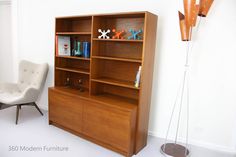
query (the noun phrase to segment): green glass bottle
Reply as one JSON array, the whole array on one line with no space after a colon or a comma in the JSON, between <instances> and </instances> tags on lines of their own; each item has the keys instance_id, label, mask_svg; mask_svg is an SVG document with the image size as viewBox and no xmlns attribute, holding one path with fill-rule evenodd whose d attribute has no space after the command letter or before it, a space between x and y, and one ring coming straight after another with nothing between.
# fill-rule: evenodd
<instances>
[{"instance_id":1,"label":"green glass bottle","mask_svg":"<svg viewBox=\"0 0 236 157\"><path fill-rule=\"evenodd\" d=\"M75 52L75 56L82 56L81 46L81 42L78 41L77 44L77 50Z\"/></svg>"}]
</instances>

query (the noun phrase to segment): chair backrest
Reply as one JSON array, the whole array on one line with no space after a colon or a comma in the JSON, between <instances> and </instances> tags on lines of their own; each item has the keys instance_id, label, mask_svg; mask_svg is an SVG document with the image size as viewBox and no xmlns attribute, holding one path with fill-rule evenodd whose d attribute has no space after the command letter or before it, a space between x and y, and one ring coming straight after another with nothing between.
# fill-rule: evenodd
<instances>
[{"instance_id":1,"label":"chair backrest","mask_svg":"<svg viewBox=\"0 0 236 157\"><path fill-rule=\"evenodd\" d=\"M40 89L44 83L45 82L48 71L48 64L46 63L41 64L37 64L24 60L22 60L19 65L19 73L18 84L20 89L23 90L28 87L31 87L40 90Z\"/></svg>"}]
</instances>

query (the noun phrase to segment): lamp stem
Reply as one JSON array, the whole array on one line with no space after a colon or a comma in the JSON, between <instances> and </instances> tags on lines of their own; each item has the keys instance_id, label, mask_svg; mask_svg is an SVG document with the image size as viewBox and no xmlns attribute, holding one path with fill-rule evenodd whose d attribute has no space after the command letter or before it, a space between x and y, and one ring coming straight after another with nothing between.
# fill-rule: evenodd
<instances>
[{"instance_id":1,"label":"lamp stem","mask_svg":"<svg viewBox=\"0 0 236 157\"><path fill-rule=\"evenodd\" d=\"M185 157L189 156L190 151L189 151L188 147L189 143L188 137L189 139L189 121L190 117L189 92L189 62L190 54L192 51L194 44L194 42L191 42L192 38L192 31L194 30L190 26L189 41L187 41L186 49L185 68L182 83L181 81L180 86L177 92L177 93L172 111L170 119L168 126L168 129L166 135L165 142L161 147L161 151L164 155L168 155L171 157L173 157L177 155ZM186 145L184 146L177 144L178 137L180 125L181 118L183 105L183 99L185 98L184 96L186 93L186 103L187 107L186 109L187 113L187 117L186 124L187 122L186 129ZM172 123L179 97L180 97L180 107L178 113L178 118L176 132L175 139L174 143L167 143L167 141L170 129ZM196 31L198 32L200 26L201 20L201 16L200 19L198 22L197 29Z\"/></svg>"},{"instance_id":2,"label":"lamp stem","mask_svg":"<svg viewBox=\"0 0 236 157\"><path fill-rule=\"evenodd\" d=\"M179 130L181 115L182 111L183 97L184 93L185 83L187 71L186 69L184 72L183 84L182 85L181 93L180 106L178 118L177 126L175 140L175 144L177 144L177 139Z\"/></svg>"},{"instance_id":3,"label":"lamp stem","mask_svg":"<svg viewBox=\"0 0 236 157\"><path fill-rule=\"evenodd\" d=\"M176 133L175 139L175 143L176 145L177 141L179 129L181 116L183 103L183 99L185 86L187 73L188 72L189 62L189 55L190 45L190 41L187 42L186 56L185 67L184 76L182 84L181 96L180 101L180 106L178 118ZM190 38L191 40L192 27L190 29Z\"/></svg>"},{"instance_id":4,"label":"lamp stem","mask_svg":"<svg viewBox=\"0 0 236 157\"><path fill-rule=\"evenodd\" d=\"M189 106L189 77L188 75L187 84L187 88L186 86L187 94L187 121L186 136L186 145L185 148L186 146L185 152L185 156L187 156L188 144L189 130L189 111L190 113Z\"/></svg>"},{"instance_id":5,"label":"lamp stem","mask_svg":"<svg viewBox=\"0 0 236 157\"><path fill-rule=\"evenodd\" d=\"M171 115L170 120L169 122L167 131L164 145L164 151L166 146L166 145L169 133L173 118L173 117L177 103L178 98L179 94L179 92L181 89L181 83L178 89L176 97L174 102L174 106L173 106Z\"/></svg>"}]
</instances>

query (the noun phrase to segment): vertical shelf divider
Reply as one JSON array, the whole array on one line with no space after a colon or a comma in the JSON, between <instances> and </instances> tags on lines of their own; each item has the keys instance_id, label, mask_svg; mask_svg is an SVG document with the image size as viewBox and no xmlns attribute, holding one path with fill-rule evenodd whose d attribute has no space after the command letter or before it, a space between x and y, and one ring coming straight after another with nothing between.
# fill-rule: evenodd
<instances>
[{"instance_id":1,"label":"vertical shelf divider","mask_svg":"<svg viewBox=\"0 0 236 157\"><path fill-rule=\"evenodd\" d=\"M94 20L94 16L91 16L91 38L90 43L91 43L90 47L91 45L90 50L90 69L89 84L89 94L91 97L92 93L92 81L91 83L92 75L92 69L93 71L92 65L93 59L92 61L93 47L93 39L92 41L93 37L93 30Z\"/></svg>"}]
</instances>

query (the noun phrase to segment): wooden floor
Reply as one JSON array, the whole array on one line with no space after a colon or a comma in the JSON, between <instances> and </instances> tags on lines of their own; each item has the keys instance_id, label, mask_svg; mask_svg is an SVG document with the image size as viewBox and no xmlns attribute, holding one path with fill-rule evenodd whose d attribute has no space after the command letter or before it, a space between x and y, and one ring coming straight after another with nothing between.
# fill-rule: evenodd
<instances>
[{"instance_id":1,"label":"wooden floor","mask_svg":"<svg viewBox=\"0 0 236 157\"><path fill-rule=\"evenodd\" d=\"M118 154L96 145L71 134L53 126L49 126L47 120L47 112L44 112L45 116L42 117L34 107L23 107L20 112L19 123L18 125L15 125L15 107L0 111L0 156L3 157L51 157L53 156L62 157L122 157ZM160 139L153 137L149 137L148 146L137 155L134 157L162 157L159 151L160 145L164 142ZM236 155L223 153L192 146L192 153L191 157L236 157Z\"/></svg>"}]
</instances>

